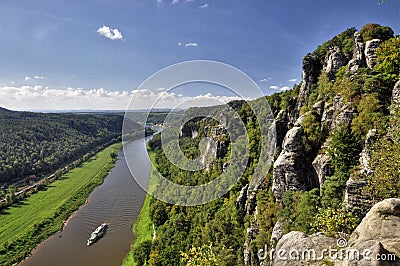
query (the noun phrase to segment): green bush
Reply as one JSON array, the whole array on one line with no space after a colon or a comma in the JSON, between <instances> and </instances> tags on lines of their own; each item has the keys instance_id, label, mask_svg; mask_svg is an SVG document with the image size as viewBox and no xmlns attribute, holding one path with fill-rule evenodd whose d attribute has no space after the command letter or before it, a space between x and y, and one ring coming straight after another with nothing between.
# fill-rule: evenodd
<instances>
[{"instance_id":1,"label":"green bush","mask_svg":"<svg viewBox=\"0 0 400 266\"><path fill-rule=\"evenodd\" d=\"M382 26L378 24L370 23L371 24L367 24L360 30L360 34L362 37L364 42L374 39L388 40L389 39L393 37L394 33L392 29L390 27L386 26Z\"/></svg>"},{"instance_id":2,"label":"green bush","mask_svg":"<svg viewBox=\"0 0 400 266\"><path fill-rule=\"evenodd\" d=\"M145 262L149 260L149 256L151 251L152 244L152 240L148 240L141 243L133 249L133 257L137 264L137 265L141 266L145 264Z\"/></svg>"}]
</instances>

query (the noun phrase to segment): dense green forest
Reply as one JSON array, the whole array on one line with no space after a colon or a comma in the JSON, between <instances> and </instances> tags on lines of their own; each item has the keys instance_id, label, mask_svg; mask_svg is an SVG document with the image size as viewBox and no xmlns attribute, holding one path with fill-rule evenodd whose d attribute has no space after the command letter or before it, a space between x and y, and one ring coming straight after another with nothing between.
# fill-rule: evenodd
<instances>
[{"instance_id":1,"label":"dense green forest","mask_svg":"<svg viewBox=\"0 0 400 266\"><path fill-rule=\"evenodd\" d=\"M389 27L372 24L368 24L359 31L364 42L379 38L382 42L376 52L376 63L373 67L360 64L357 71L350 71L347 64L355 53L356 44L354 40L356 28L350 28L321 45L308 56L314 60L317 80L306 87L308 96L300 107L299 103L304 85L295 85L293 89L266 97L275 116L283 112L287 114L286 128L278 132L276 158L281 154L284 135L291 128L300 127L302 135L300 146L304 147L304 159L312 162L316 156L325 154L331 158L329 166L330 170L321 187L315 186L310 189L288 189L280 200L276 199L273 190L274 176L273 169L266 173L263 183L256 193L256 211L246 212L237 204L241 191L251 180L259 154L259 126L253 112L245 102L239 101L231 103L245 124L250 141L250 154L246 170L237 184L224 196L210 203L199 206L180 206L168 204L151 197L149 215L158 235L155 240L136 245L133 253L140 259L139 264L158 265L244 265L244 254L248 254L251 265L257 265L257 250L267 245L275 245L271 241L272 229L279 219L285 233L296 230L308 233L322 232L329 236L350 234L365 215L365 209L349 208L344 203L346 183L349 179L357 180L366 177L366 184L361 193L368 195L371 204L385 198L400 196L400 147L398 106L393 105L392 92L396 82L400 79L400 40ZM224 164L229 161L230 145L224 154L213 161L210 168L196 172L182 170L170 162L161 148L160 136L155 136L149 143L149 148L156 153L154 165L161 174L176 183L188 185L204 184L218 177L224 170ZM214 121L204 118L187 122L188 132L194 129L199 133L194 136L189 133L181 135L180 146L188 158L196 158L201 153L197 148L207 129L218 126ZM346 123L339 123L333 130L318 109L321 103L329 107L336 105L339 98L344 104L332 112L333 118L344 110L351 110L352 119ZM368 134L373 128L376 132L375 141L369 146L370 152L369 164L376 170L366 175L361 174L360 155ZM341 66L333 77L322 69L333 47L338 47L346 64ZM251 231L255 226L257 231Z\"/></svg>"},{"instance_id":2,"label":"dense green forest","mask_svg":"<svg viewBox=\"0 0 400 266\"><path fill-rule=\"evenodd\" d=\"M25 112L17 112L4 109L0 109L0 184L9 184L26 178L30 175L35 175L39 177L52 173L58 169L76 160L94 152L108 145L121 140L121 134L123 119L123 115L110 115L106 114L100 115L72 114L52 114ZM131 127L139 129L139 125L132 122Z\"/></svg>"}]
</instances>

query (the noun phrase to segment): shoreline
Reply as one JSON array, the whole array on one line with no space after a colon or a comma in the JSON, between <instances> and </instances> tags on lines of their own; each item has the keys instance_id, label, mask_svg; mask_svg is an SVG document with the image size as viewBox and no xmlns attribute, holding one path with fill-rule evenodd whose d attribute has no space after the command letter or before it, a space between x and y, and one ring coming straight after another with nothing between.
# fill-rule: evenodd
<instances>
[{"instance_id":1,"label":"shoreline","mask_svg":"<svg viewBox=\"0 0 400 266\"><path fill-rule=\"evenodd\" d=\"M115 166L117 160L110 157L113 152L122 148L122 144L119 142L109 146L95 154L92 158L103 157L98 161L96 159L86 163L83 166L72 169L61 177L60 180L56 180L53 184L60 185L59 190L66 189L62 182L66 180L72 182L70 175L78 179L81 173L90 168L96 168L90 177L85 176L80 178L86 178L86 181L81 181L82 185L73 193L71 193L67 199L61 198L58 199L59 204L52 208L51 212L31 222L31 226L25 231L15 238L11 239L10 244L6 241L0 251L0 264L20 264L31 256L39 245L49 238L62 231L77 211L89 202L91 194L95 188L102 184L109 173ZM28 210L33 209L40 203L35 201L35 195L39 195L45 198L51 196L48 191L42 191L33 195L25 201L32 202L22 207ZM8 213L0 215L0 218L6 219L13 214ZM11 207L5 211L9 212L18 207Z\"/></svg>"}]
</instances>

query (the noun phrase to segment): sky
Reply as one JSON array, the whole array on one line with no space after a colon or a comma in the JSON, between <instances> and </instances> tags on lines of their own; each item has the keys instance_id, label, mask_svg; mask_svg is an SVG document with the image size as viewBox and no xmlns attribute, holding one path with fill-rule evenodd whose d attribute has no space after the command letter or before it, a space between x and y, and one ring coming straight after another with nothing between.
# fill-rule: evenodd
<instances>
[{"instance_id":1,"label":"sky","mask_svg":"<svg viewBox=\"0 0 400 266\"><path fill-rule=\"evenodd\" d=\"M368 22L391 26L396 35L400 33L400 5L398 1L390 0L379 6L376 0L327 0L281 1L257 0L51 0L0 0L0 106L14 110L78 110L85 109L122 110L126 108L131 98L135 97L135 108L143 109L160 97L166 97L161 107L174 107L176 103L192 99L199 107L216 101L225 102L242 97L225 91L217 86L192 83L169 90L161 84L154 88L144 88L140 85L153 74L171 65L190 60L209 60L226 63L242 71L255 81L265 95L288 89L301 82L301 61L305 54L314 50L318 45L350 27L360 28Z\"/></svg>"}]
</instances>

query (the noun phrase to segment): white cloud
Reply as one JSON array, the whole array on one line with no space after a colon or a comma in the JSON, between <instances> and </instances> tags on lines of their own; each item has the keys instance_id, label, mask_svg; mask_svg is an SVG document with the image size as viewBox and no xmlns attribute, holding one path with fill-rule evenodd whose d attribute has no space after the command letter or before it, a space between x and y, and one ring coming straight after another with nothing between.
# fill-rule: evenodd
<instances>
[{"instance_id":1,"label":"white cloud","mask_svg":"<svg viewBox=\"0 0 400 266\"><path fill-rule=\"evenodd\" d=\"M210 4L208 3L205 4L198 7L202 9L210 7Z\"/></svg>"},{"instance_id":2,"label":"white cloud","mask_svg":"<svg viewBox=\"0 0 400 266\"><path fill-rule=\"evenodd\" d=\"M28 76L26 76L25 75L24 80L27 80L25 81L32 79Z\"/></svg>"},{"instance_id":3,"label":"white cloud","mask_svg":"<svg viewBox=\"0 0 400 266\"><path fill-rule=\"evenodd\" d=\"M298 81L296 80L298 79L293 78L295 79L291 79L288 81L293 83Z\"/></svg>"},{"instance_id":4,"label":"white cloud","mask_svg":"<svg viewBox=\"0 0 400 266\"><path fill-rule=\"evenodd\" d=\"M261 78L260 82L268 82L270 80L268 79L264 79L266 78L262 79Z\"/></svg>"},{"instance_id":5,"label":"white cloud","mask_svg":"<svg viewBox=\"0 0 400 266\"><path fill-rule=\"evenodd\" d=\"M198 45L198 43L194 42L189 42L191 43L187 43L186 42L185 47L197 47Z\"/></svg>"},{"instance_id":6,"label":"white cloud","mask_svg":"<svg viewBox=\"0 0 400 266\"><path fill-rule=\"evenodd\" d=\"M273 85L269 87L270 89L274 90L278 90L285 91L291 89L287 86L279 86Z\"/></svg>"},{"instance_id":7,"label":"white cloud","mask_svg":"<svg viewBox=\"0 0 400 266\"><path fill-rule=\"evenodd\" d=\"M45 78L47 77L36 75L32 78L37 79L47 79Z\"/></svg>"},{"instance_id":8,"label":"white cloud","mask_svg":"<svg viewBox=\"0 0 400 266\"><path fill-rule=\"evenodd\" d=\"M179 0L172 0L172 4L175 4L179 3Z\"/></svg>"},{"instance_id":9,"label":"white cloud","mask_svg":"<svg viewBox=\"0 0 400 266\"><path fill-rule=\"evenodd\" d=\"M112 40L123 40L123 36L122 34L117 28L113 29L107 26L103 25L104 26L100 27L99 28L97 31L100 35Z\"/></svg>"},{"instance_id":10,"label":"white cloud","mask_svg":"<svg viewBox=\"0 0 400 266\"><path fill-rule=\"evenodd\" d=\"M178 46L182 46L182 43L180 42L178 42Z\"/></svg>"},{"instance_id":11,"label":"white cloud","mask_svg":"<svg viewBox=\"0 0 400 266\"><path fill-rule=\"evenodd\" d=\"M148 109L152 107L153 103L157 102L156 108L172 108L176 106L180 108L187 108L191 106L206 106L226 103L233 100L238 100L238 97L230 96L216 96L210 93L194 96L187 96L165 91L160 88L153 90L146 89L134 90L130 92L126 91L111 91L101 88L86 90L82 88L54 88L39 86L0 86L0 106L15 110L77 110L81 109L108 110L112 109L123 110L127 107L133 95L135 104L133 109Z\"/></svg>"}]
</instances>

